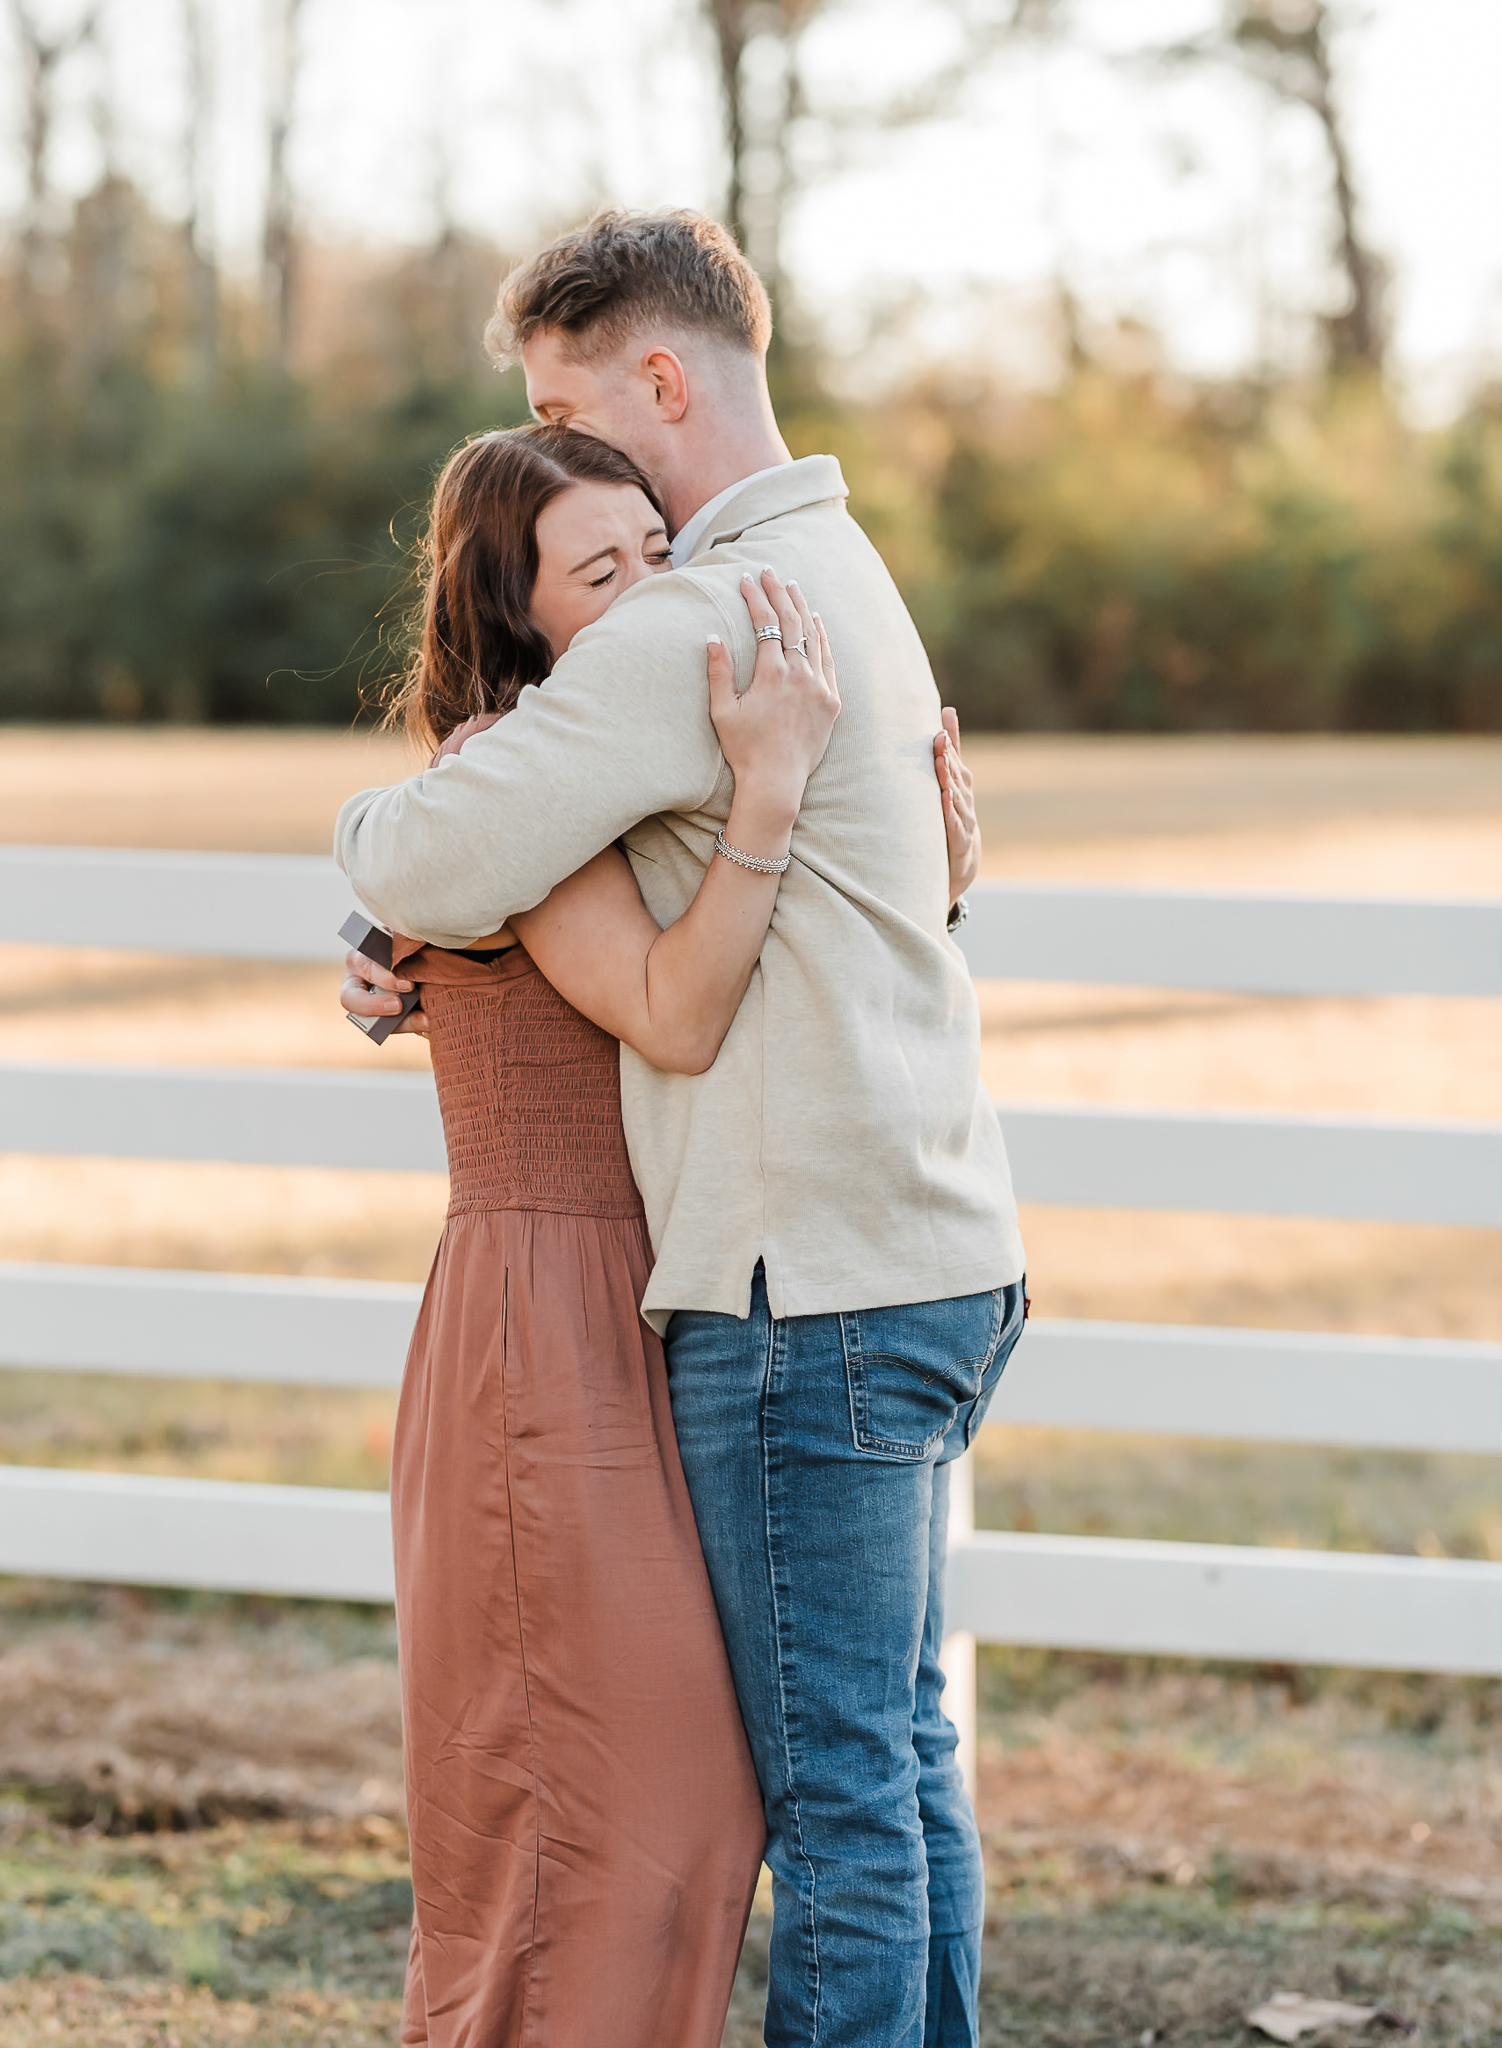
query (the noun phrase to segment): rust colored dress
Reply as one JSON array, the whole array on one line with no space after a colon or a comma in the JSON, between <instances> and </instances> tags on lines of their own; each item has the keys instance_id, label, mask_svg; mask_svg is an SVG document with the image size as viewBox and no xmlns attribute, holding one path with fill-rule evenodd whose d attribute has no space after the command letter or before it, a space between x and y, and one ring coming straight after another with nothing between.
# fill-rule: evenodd
<instances>
[{"instance_id":1,"label":"rust colored dress","mask_svg":"<svg viewBox=\"0 0 1502 2048\"><path fill-rule=\"evenodd\" d=\"M451 1203L408 1357L396 1424L392 1492L406 1775L415 1911L401 2041L413 2048L718 2048L764 1841L763 1815L673 1433L662 1347L637 1313L651 1252L621 1128L617 1044L566 1004L520 948L483 959L398 942L404 972L421 983L450 1163Z\"/></svg>"}]
</instances>

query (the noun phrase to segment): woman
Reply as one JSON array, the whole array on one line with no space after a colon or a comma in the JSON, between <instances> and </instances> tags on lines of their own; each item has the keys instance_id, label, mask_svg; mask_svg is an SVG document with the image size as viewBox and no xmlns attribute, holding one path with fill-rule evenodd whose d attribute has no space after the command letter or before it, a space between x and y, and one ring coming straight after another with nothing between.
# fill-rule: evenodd
<instances>
[{"instance_id":1,"label":"woman","mask_svg":"<svg viewBox=\"0 0 1502 2048\"><path fill-rule=\"evenodd\" d=\"M752 687L738 698L727 649L707 648L711 713L737 788L719 850L685 916L662 932L644 909L623 853L609 848L507 929L458 954L398 939L395 957L421 993L450 1155L451 1206L409 1355L397 1420L392 1487L415 1917L402 2041L482 2048L716 2048L764 1843L761 1810L673 1437L661 1348L637 1311L652 1257L621 1131L616 1040L670 1071L699 1072L711 1064L749 982L769 923L806 777L822 756L839 704L827 642L800 595L770 578L742 589L762 639ZM624 588L667 567L665 525L648 483L617 450L562 429L484 435L451 459L435 491L421 648L399 704L409 728L450 752L509 705ZM396 1002L369 994L374 972L357 962L346 1006L374 1015ZM968 793L956 772L946 804L953 840Z\"/></svg>"}]
</instances>

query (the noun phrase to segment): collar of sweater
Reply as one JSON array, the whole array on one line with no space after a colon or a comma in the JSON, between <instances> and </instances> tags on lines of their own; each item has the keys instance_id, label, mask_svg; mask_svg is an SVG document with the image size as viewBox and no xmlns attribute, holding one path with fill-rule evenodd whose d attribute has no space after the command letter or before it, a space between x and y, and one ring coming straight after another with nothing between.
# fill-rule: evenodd
<instances>
[{"instance_id":1,"label":"collar of sweater","mask_svg":"<svg viewBox=\"0 0 1502 2048\"><path fill-rule=\"evenodd\" d=\"M822 502L847 499L848 493L837 458L820 453L758 472L721 493L684 525L674 543L675 567L698 560L717 544L735 539L757 525ZM687 543L684 554L678 554L680 540Z\"/></svg>"}]
</instances>

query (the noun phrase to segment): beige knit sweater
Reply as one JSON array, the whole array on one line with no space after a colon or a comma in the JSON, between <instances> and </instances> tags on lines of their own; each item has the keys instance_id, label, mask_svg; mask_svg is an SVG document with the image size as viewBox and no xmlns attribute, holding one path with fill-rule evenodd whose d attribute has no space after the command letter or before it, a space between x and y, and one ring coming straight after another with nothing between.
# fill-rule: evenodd
<instances>
[{"instance_id":1,"label":"beige knit sweater","mask_svg":"<svg viewBox=\"0 0 1502 2048\"><path fill-rule=\"evenodd\" d=\"M754 666L754 637L737 585L747 565L798 580L830 630L844 706L826 757L809 782L761 963L713 1068L699 1077L664 1075L623 1047L622 1094L628 1144L657 1257L643 1309L660 1330L675 1308L747 1314L753 1266L762 1258L774 1316L846 1311L974 1293L1021 1278L1023 1256L1003 1139L980 1084L978 1007L963 958L946 935L948 861L931 751L940 705L919 637L878 555L847 510L837 461L816 455L750 481L713 520L686 568L638 584L577 638L544 685L525 690L514 712L422 776L351 798L339 815L335 853L367 910L392 928L452 947L493 931L618 837L624 839L647 907L665 925L690 903L729 810L732 782L709 721L704 641L716 632L732 647L743 684Z\"/></svg>"}]
</instances>

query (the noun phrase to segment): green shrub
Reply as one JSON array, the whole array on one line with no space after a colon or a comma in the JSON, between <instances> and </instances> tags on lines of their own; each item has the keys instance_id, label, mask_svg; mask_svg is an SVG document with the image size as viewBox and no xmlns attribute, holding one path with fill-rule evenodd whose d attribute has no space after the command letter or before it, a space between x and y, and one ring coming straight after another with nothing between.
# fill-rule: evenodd
<instances>
[{"instance_id":1,"label":"green shrub","mask_svg":"<svg viewBox=\"0 0 1502 2048\"><path fill-rule=\"evenodd\" d=\"M0 539L8 569L0 599L0 717L346 723L360 712L362 684L392 666L388 637L407 577L410 542L438 464L466 433L526 416L517 379L415 387L376 405L343 410L331 390L242 368L207 395L155 380L138 366L120 365L87 389L33 356L10 361L0 378Z\"/></svg>"}]
</instances>

